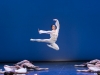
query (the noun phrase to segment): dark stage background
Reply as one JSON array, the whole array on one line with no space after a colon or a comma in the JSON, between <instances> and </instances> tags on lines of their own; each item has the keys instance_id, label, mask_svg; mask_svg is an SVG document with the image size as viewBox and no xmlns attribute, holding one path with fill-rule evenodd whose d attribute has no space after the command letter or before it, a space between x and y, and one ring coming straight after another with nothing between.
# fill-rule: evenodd
<instances>
[{"instance_id":1,"label":"dark stage background","mask_svg":"<svg viewBox=\"0 0 100 75\"><path fill-rule=\"evenodd\" d=\"M97 58L100 59L100 0L0 0L0 61L19 61L25 59L36 61L63 61L82 60L89 60ZM51 29L51 25L54 24L53 20L51 20L55 18L59 19L61 27L58 40L57 43L59 45L60 49L59 51L54 50L48 47L47 47L46 43L44 43L30 42L30 38L41 38L41 39L45 38L49 38L49 35L44 34L42 35L38 34L37 28L38 29L39 28L45 30L49 30Z\"/></svg>"}]
</instances>

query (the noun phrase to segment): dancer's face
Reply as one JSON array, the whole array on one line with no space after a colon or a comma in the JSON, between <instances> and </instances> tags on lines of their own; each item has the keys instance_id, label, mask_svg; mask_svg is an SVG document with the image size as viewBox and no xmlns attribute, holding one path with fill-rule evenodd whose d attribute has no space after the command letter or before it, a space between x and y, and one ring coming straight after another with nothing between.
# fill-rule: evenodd
<instances>
[{"instance_id":1,"label":"dancer's face","mask_svg":"<svg viewBox=\"0 0 100 75\"><path fill-rule=\"evenodd\" d=\"M54 25L52 25L52 30L56 30L56 26Z\"/></svg>"}]
</instances>

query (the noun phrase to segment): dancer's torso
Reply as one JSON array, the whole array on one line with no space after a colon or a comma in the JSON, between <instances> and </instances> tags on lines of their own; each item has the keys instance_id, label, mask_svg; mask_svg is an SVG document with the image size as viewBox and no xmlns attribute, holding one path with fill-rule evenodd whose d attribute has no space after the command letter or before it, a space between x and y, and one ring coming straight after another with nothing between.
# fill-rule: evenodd
<instances>
[{"instance_id":1,"label":"dancer's torso","mask_svg":"<svg viewBox=\"0 0 100 75\"><path fill-rule=\"evenodd\" d=\"M56 30L52 30L52 33L50 35L50 39L56 42L58 37L58 31Z\"/></svg>"}]
</instances>

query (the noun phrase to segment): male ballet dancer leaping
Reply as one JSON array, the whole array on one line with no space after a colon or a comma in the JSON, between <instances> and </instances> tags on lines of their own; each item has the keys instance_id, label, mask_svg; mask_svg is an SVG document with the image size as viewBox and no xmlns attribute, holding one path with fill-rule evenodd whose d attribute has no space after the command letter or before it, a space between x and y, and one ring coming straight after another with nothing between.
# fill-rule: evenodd
<instances>
[{"instance_id":1,"label":"male ballet dancer leaping","mask_svg":"<svg viewBox=\"0 0 100 75\"><path fill-rule=\"evenodd\" d=\"M47 46L56 50L59 50L59 48L57 44L56 43L58 37L60 26L58 19L52 19L55 21L55 25L52 25L52 30L50 31L38 30L39 32L39 34L46 33L46 34L50 34L50 39L30 39L30 41L44 42L49 43L48 45L47 43Z\"/></svg>"}]
</instances>

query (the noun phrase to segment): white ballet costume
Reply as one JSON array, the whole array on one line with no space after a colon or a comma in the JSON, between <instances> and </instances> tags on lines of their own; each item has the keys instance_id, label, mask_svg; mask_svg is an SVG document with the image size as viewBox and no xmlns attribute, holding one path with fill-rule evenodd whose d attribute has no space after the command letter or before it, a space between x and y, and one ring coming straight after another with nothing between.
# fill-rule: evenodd
<instances>
[{"instance_id":1,"label":"white ballet costume","mask_svg":"<svg viewBox=\"0 0 100 75\"><path fill-rule=\"evenodd\" d=\"M59 47L56 43L58 37L60 26L59 21L56 19L53 20L56 21L55 24L57 28L56 29L56 30L47 31L43 30L39 30L39 34L46 33L46 34L50 34L50 39L30 39L30 41L45 42L50 44L47 44L47 46L56 50L59 50Z\"/></svg>"}]
</instances>

